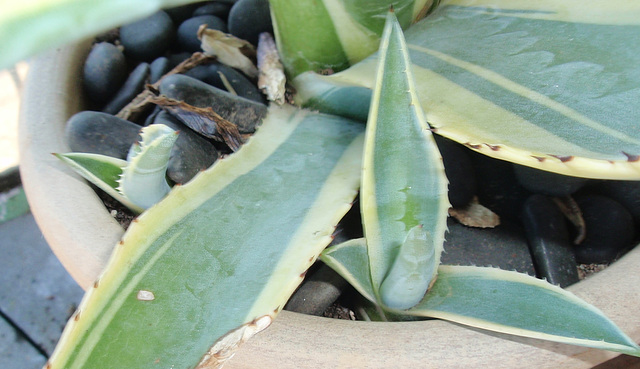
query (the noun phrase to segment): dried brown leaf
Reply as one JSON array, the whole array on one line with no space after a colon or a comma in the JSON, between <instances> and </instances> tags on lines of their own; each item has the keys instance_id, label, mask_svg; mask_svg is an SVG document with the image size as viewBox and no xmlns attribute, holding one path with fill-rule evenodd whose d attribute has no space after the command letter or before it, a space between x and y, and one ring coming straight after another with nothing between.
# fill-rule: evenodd
<instances>
[{"instance_id":1,"label":"dried brown leaf","mask_svg":"<svg viewBox=\"0 0 640 369\"><path fill-rule=\"evenodd\" d=\"M168 112L196 132L206 137L222 141L226 143L232 151L237 151L244 141L238 130L237 126L215 113L211 107L203 108L196 107L182 101L169 98L164 96L150 98L150 102L156 104Z\"/></svg>"},{"instance_id":2,"label":"dried brown leaf","mask_svg":"<svg viewBox=\"0 0 640 369\"><path fill-rule=\"evenodd\" d=\"M586 225L580 209L576 201L570 196L563 197L554 197L553 199L556 204L564 215L575 227L577 231L577 234L574 240L574 244L577 245L581 244L584 240L586 236Z\"/></svg>"},{"instance_id":3,"label":"dried brown leaf","mask_svg":"<svg viewBox=\"0 0 640 369\"><path fill-rule=\"evenodd\" d=\"M254 78L258 76L258 71L252 60L255 59L255 48L248 42L226 33L216 30L206 28L206 25L202 25L198 31L198 37L201 41L201 47L206 55L217 57L217 61L240 70L250 77Z\"/></svg>"},{"instance_id":4,"label":"dried brown leaf","mask_svg":"<svg viewBox=\"0 0 640 369\"><path fill-rule=\"evenodd\" d=\"M257 61L259 73L258 87L264 92L268 100L273 101L281 105L285 103L285 90L286 79L283 66L280 61L279 56L275 42L269 33L264 32L260 34L257 52Z\"/></svg>"},{"instance_id":5,"label":"dried brown leaf","mask_svg":"<svg viewBox=\"0 0 640 369\"><path fill-rule=\"evenodd\" d=\"M470 204L464 209L449 208L449 214L456 219L462 224L466 226L480 228L494 228L500 224L499 216L489 209L478 203L477 197L474 197Z\"/></svg>"},{"instance_id":6,"label":"dried brown leaf","mask_svg":"<svg viewBox=\"0 0 640 369\"><path fill-rule=\"evenodd\" d=\"M145 89L140 93L128 104L118 112L117 117L127 120L133 119L138 114L145 110L145 109L151 102L150 100L155 96L162 80L169 75L177 74L181 74L199 65L211 62L216 59L201 52L196 52L164 75L152 85L147 85Z\"/></svg>"}]
</instances>

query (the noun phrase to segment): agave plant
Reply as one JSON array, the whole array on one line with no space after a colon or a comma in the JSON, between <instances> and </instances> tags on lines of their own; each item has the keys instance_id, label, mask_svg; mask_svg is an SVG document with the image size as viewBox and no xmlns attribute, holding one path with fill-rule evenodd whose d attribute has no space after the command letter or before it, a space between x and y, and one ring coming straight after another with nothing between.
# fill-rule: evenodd
<instances>
[{"instance_id":1,"label":"agave plant","mask_svg":"<svg viewBox=\"0 0 640 369\"><path fill-rule=\"evenodd\" d=\"M640 356L640 348L598 310L559 288L530 277L494 269L438 265L445 235L447 200L445 175L431 130L491 156L558 173L597 178L638 179L636 112L623 105L635 100L637 53L622 51L639 32L634 15L640 14L637 5L606 6L601 2L581 6L548 0L531 4L503 0L423 2L393 1L402 22L389 14L379 52L340 73L325 77L305 70L347 67L371 51L371 43L381 34L388 1L375 1L376 7L366 8L357 1L314 2L325 10L304 27L318 35L330 30L325 38L297 32L311 5L303 0L287 7L288 2L271 1L279 48L297 91L296 103L325 113L272 105L258 132L237 152L178 188L139 216L118 245L103 275L90 289L66 329L49 364L51 368L101 367L109 357L111 367L209 367L224 363L238 345L269 325L303 278L308 267L319 257L339 272L387 317L436 317L491 330L599 348ZM365 237L326 249L334 226L349 208L360 186ZM343 51L340 61L313 60L308 65L290 57L302 44L313 52L328 43ZM111 26L112 19L95 25L94 31ZM411 23L432 8L434 12L416 24ZM523 314L523 306L542 314ZM117 2L96 4L112 9ZM407 28L405 45L400 23Z\"/></svg>"}]
</instances>

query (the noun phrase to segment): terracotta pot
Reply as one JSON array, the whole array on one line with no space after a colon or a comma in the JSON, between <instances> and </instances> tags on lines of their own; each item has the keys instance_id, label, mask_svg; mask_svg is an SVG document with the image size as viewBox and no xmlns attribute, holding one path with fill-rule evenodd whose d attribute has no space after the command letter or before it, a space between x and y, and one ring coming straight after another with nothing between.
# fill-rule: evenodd
<instances>
[{"instance_id":1,"label":"terracotta pot","mask_svg":"<svg viewBox=\"0 0 640 369\"><path fill-rule=\"evenodd\" d=\"M227 368L307 368L311 367L346 368L477 368L481 367L504 368L590 368L618 355L611 352L493 333L437 320L417 322L389 323L354 322L315 317L283 311L271 327L245 344L228 364ZM88 49L87 42L50 53L31 63L20 127L21 167L23 182L34 216L50 246L74 279L85 288L93 284L123 231L109 214L87 183L52 156L51 152L68 152L62 132L67 119L82 107L80 75L81 66ZM640 341L640 315L637 310L640 299L640 248L636 248L610 268L569 288L575 294L598 307L636 341Z\"/></svg>"}]
</instances>

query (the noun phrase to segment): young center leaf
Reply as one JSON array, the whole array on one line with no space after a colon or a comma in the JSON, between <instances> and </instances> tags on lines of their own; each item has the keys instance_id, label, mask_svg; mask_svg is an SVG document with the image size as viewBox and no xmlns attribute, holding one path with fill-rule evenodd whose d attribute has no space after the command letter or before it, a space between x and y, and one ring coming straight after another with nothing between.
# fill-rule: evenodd
<instances>
[{"instance_id":1,"label":"young center leaf","mask_svg":"<svg viewBox=\"0 0 640 369\"><path fill-rule=\"evenodd\" d=\"M410 71L410 64L401 29L393 13L389 12L380 47L381 56L366 129L360 200L365 238L329 248L323 255L323 260L354 285L366 297L381 306L399 309L407 309L419 302L434 279L442 250L448 206L447 182L441 157L417 99ZM367 269L362 265L368 256Z\"/></svg>"}]
</instances>

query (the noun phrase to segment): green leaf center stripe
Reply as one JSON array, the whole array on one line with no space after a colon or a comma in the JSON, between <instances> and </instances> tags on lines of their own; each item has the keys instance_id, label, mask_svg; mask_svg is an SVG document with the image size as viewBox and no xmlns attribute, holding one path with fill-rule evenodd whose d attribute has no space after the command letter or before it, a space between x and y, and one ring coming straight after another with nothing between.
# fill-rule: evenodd
<instances>
[{"instance_id":1,"label":"green leaf center stripe","mask_svg":"<svg viewBox=\"0 0 640 369\"><path fill-rule=\"evenodd\" d=\"M74 328L81 331L104 320L111 321L96 345L92 343L86 363L93 365L110 352L121 352L113 363L114 367L125 367L117 363L140 362L140 367L151 366L157 359L169 367L176 362L191 359L194 366L220 336L246 323L248 311L274 315L301 279L300 275L329 241L333 227L347 210L355 195L359 177L362 125L345 119L306 112L296 114L296 108L272 108L260 130L239 152L197 176L192 182L171 192L168 197L145 213L129 230L108 268L112 272L102 276L98 290L101 297L90 299L81 309L101 310L100 315L81 317ZM132 330L149 341L140 352L114 348L127 343L115 338ZM261 300L272 277L289 283L266 300ZM138 301L130 291L149 290L156 298L152 301ZM289 253L293 240L305 251L291 252L295 256L305 255L304 260L291 260ZM165 210L164 206L173 202L186 203L187 211ZM330 209L318 209L312 213L319 218L312 222L306 216L315 205L324 204ZM288 257L290 267L275 273L282 259ZM124 302L119 306L108 307L115 295ZM300 227L306 225L307 238L298 237ZM271 147L270 138L278 142L274 151ZM133 240L142 250L132 250ZM162 353L156 352L156 347L163 347ZM125 290L116 289L120 285L127 286ZM232 301L219 296L232 296ZM222 163L238 161L237 165ZM184 341L193 343L185 348ZM312 233L309 223L316 227ZM118 311L110 318L112 309Z\"/></svg>"},{"instance_id":2,"label":"green leaf center stripe","mask_svg":"<svg viewBox=\"0 0 640 369\"><path fill-rule=\"evenodd\" d=\"M524 113L528 111L540 111L540 109L546 108L555 112L572 121L622 141L636 145L640 145L640 140L632 137L623 132L617 131L586 116L573 109L527 87L517 83L495 72L477 65L456 58L438 51L414 45L409 45L409 48L434 57L450 65L468 72L518 96L517 102L508 106L521 107L520 115L526 116ZM566 132L567 138L575 136L575 132ZM471 82L463 83L464 87L469 87L473 84ZM552 119L548 119L548 123L557 122L557 120ZM495 99L491 99L494 103L501 100ZM505 102L500 102L500 104L505 104ZM544 124L538 124L540 127ZM479 91L478 94L483 95Z\"/></svg>"},{"instance_id":3,"label":"green leaf center stripe","mask_svg":"<svg viewBox=\"0 0 640 369\"><path fill-rule=\"evenodd\" d=\"M111 323L114 317L127 299L135 298L134 290L137 285L147 273L165 253L171 246L174 246L174 240L181 235L179 231L160 246L157 252L151 258L145 266L124 285L114 297L108 300L103 310L98 313L94 319L98 322L89 330L83 330L84 337L79 340L83 345L77 345L71 356L69 369L76 368L83 368L90 355L101 339L105 331ZM75 326L76 329L80 330L81 326ZM84 320L90 317L83 317Z\"/></svg>"},{"instance_id":4,"label":"green leaf center stripe","mask_svg":"<svg viewBox=\"0 0 640 369\"><path fill-rule=\"evenodd\" d=\"M506 14L523 18L571 22L616 25L640 25L640 20L637 16L637 12L640 6L636 1L620 0L593 0L588 2L588 7L583 0L539 0L535 1L525 0L450 0L443 1L443 5L457 5L461 13L466 11L475 13L480 12L487 15Z\"/></svg>"},{"instance_id":5,"label":"green leaf center stripe","mask_svg":"<svg viewBox=\"0 0 640 369\"><path fill-rule=\"evenodd\" d=\"M371 265L371 277L375 289L379 288L395 259L399 247L405 241L408 231L418 225L423 225L426 232L433 235L436 246L442 240L448 202L441 199L446 199L446 180L441 159L424 118L424 114L418 100L410 71L410 62L400 26L395 23L386 30L381 42L379 66L367 126L361 196L363 224Z\"/></svg>"}]
</instances>

